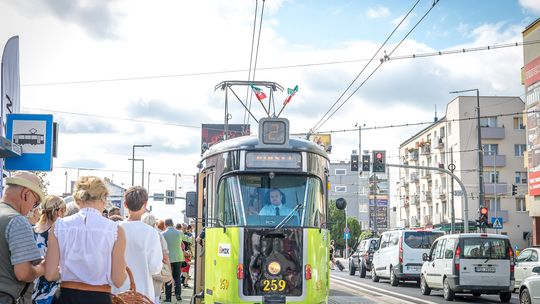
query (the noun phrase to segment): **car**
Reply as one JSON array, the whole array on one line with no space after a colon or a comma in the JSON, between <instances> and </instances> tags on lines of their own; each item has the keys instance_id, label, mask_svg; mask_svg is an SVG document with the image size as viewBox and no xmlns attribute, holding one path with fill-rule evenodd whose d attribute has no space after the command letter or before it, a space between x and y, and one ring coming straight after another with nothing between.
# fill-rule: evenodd
<instances>
[{"instance_id":1,"label":"car","mask_svg":"<svg viewBox=\"0 0 540 304\"><path fill-rule=\"evenodd\" d=\"M523 280L532 275L533 275L532 268L540 266L539 255L540 257L540 248L527 248L522 251L516 260L515 269L515 288L519 289L521 284Z\"/></svg>"},{"instance_id":2,"label":"car","mask_svg":"<svg viewBox=\"0 0 540 304\"><path fill-rule=\"evenodd\" d=\"M519 299L521 304L540 304L540 267L537 266L532 268L532 275L526 278L522 283L519 289Z\"/></svg>"},{"instance_id":3,"label":"car","mask_svg":"<svg viewBox=\"0 0 540 304\"><path fill-rule=\"evenodd\" d=\"M429 295L433 289L442 290L444 299L452 302L456 293L471 294L476 297L485 294L498 294L502 303L510 301L514 285L514 254L508 236L504 235L481 233L467 233L442 236L434 242L429 253L424 255L424 261L421 272L420 290L423 295Z\"/></svg>"},{"instance_id":4,"label":"car","mask_svg":"<svg viewBox=\"0 0 540 304\"><path fill-rule=\"evenodd\" d=\"M365 278L367 272L371 272L371 266L373 257L373 253L378 249L378 238L369 238L361 241L357 248L357 249L349 259L349 275L355 275L357 269L361 278Z\"/></svg>"},{"instance_id":5,"label":"car","mask_svg":"<svg viewBox=\"0 0 540 304\"><path fill-rule=\"evenodd\" d=\"M373 282L378 282L380 278L389 278L391 286L396 286L402 281L413 280L419 282L420 278L420 272L422 265L422 258L423 254L429 252L431 245L436 239L445 233L441 231L431 230L407 230L403 229L383 232L379 240L379 247L374 253L371 270L371 278Z\"/></svg>"}]
</instances>

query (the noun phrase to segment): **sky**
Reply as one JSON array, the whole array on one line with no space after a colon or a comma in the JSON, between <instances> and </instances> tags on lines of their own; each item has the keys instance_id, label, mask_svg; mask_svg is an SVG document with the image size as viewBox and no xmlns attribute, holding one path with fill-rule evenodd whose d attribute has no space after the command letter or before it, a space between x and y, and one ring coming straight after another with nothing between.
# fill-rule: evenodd
<instances>
[{"instance_id":1,"label":"sky","mask_svg":"<svg viewBox=\"0 0 540 304\"><path fill-rule=\"evenodd\" d=\"M89 174L112 179L114 183L126 187L131 186L131 157L133 144L149 144L153 147L136 149L135 157L144 159L146 187L150 171L150 193L173 189L176 181L180 194L192 189L200 153L201 123L224 123L224 92L213 88L223 80L248 80L256 4L258 16L254 38L258 38L262 1L233 0L225 1L59 0L5 0L0 2L0 49L11 36L20 36L21 108L23 113L52 113L60 126L59 148L53 171L48 174L50 194L61 194L72 179ZM281 116L290 119L292 133L305 133L312 129L357 76L358 80L345 95L347 102L316 131L352 130L358 124L366 128L429 121L444 116L446 104L454 98L449 91L478 88L482 95L523 96L524 90L520 82L520 72L523 62L521 47L392 61L392 57L521 42L524 28L540 16L540 0L419 0L308 1L304 0L265 0L258 47L255 80L275 81L286 88L300 88ZM362 149L387 150L389 162L397 159L399 145L425 126L362 131ZM358 132L332 132L332 161L348 160L352 150L358 148ZM230 104L231 123L244 123L244 110L234 99ZM154 203L158 216L178 212L184 205L166 206ZM141 184L141 162L137 162L135 184ZM385 54L390 55L363 85L358 87L380 63ZM276 104L280 105L287 93L275 92ZM378 54L374 54L394 29L393 34ZM259 107L252 110L258 119L264 115ZM248 92L239 88L241 99L246 99ZM397 182L397 170L389 177ZM414 5L413 10L404 21L399 23ZM361 73L371 57L375 60ZM252 131L258 128L250 119ZM429 9L428 14L415 26Z\"/></svg>"}]
</instances>

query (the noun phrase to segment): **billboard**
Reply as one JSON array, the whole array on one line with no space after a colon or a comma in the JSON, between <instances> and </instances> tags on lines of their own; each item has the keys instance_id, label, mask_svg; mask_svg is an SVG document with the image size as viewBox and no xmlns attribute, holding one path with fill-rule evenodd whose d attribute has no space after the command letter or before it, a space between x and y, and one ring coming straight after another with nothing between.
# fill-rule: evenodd
<instances>
[{"instance_id":1,"label":"billboard","mask_svg":"<svg viewBox=\"0 0 540 304\"><path fill-rule=\"evenodd\" d=\"M373 218L377 218L376 219L377 228L381 229L385 229L389 228L389 185L387 177L381 177L376 174L372 174L369 178L369 224L371 228L372 226ZM386 176L385 174L380 176Z\"/></svg>"},{"instance_id":2,"label":"billboard","mask_svg":"<svg viewBox=\"0 0 540 304\"><path fill-rule=\"evenodd\" d=\"M525 100L527 115L527 147L528 152L529 194L535 196L540 194L540 112L536 112L540 110L540 55L533 60L526 64L524 68L524 79L526 95L525 96Z\"/></svg>"},{"instance_id":3,"label":"billboard","mask_svg":"<svg viewBox=\"0 0 540 304\"><path fill-rule=\"evenodd\" d=\"M209 148L213 145L220 142L224 140L225 129L224 124L202 124L201 149L201 155ZM228 124L228 134L227 138L229 139L247 135L250 135L250 124Z\"/></svg>"},{"instance_id":4,"label":"billboard","mask_svg":"<svg viewBox=\"0 0 540 304\"><path fill-rule=\"evenodd\" d=\"M311 134L310 133L309 138L307 134L291 134L291 136L297 138L304 139L308 138L308 140L318 144L319 145L328 153L332 152L331 151L331 134Z\"/></svg>"}]
</instances>

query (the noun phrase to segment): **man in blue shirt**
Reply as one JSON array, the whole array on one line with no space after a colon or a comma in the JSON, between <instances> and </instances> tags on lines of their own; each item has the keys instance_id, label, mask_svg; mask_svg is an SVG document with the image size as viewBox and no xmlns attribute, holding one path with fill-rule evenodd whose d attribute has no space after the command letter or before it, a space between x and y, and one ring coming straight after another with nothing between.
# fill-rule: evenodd
<instances>
[{"instance_id":1,"label":"man in blue shirt","mask_svg":"<svg viewBox=\"0 0 540 304\"><path fill-rule=\"evenodd\" d=\"M259 211L259 215L274 216L286 216L291 213L293 209L289 208L290 207L285 206L286 200L285 202L285 197L282 191L276 188L272 188L269 193L270 204L266 205Z\"/></svg>"}]
</instances>

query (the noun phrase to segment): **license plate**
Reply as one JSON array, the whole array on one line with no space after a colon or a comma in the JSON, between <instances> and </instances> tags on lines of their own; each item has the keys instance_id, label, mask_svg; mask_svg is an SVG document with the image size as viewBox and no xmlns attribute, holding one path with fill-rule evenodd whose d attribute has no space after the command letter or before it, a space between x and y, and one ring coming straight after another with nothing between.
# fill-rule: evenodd
<instances>
[{"instance_id":1,"label":"license plate","mask_svg":"<svg viewBox=\"0 0 540 304\"><path fill-rule=\"evenodd\" d=\"M475 268L475 272L495 273L496 272L495 267L491 266L476 266Z\"/></svg>"},{"instance_id":2,"label":"license plate","mask_svg":"<svg viewBox=\"0 0 540 304\"><path fill-rule=\"evenodd\" d=\"M421 267L419 266L407 266L407 269L411 271L419 272L421 271Z\"/></svg>"}]
</instances>

